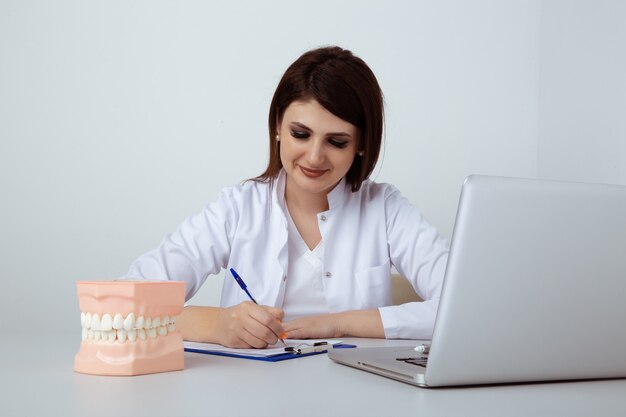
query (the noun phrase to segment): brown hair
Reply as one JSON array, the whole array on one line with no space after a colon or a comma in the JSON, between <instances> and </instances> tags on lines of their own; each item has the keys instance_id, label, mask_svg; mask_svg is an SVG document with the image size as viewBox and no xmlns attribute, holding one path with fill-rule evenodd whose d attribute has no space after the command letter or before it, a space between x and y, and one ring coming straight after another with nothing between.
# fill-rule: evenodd
<instances>
[{"instance_id":1,"label":"brown hair","mask_svg":"<svg viewBox=\"0 0 626 417\"><path fill-rule=\"evenodd\" d=\"M361 184L373 171L379 156L381 145L384 119L383 98L382 92L374 74L363 60L353 55L351 51L334 46L311 50L300 56L285 72L277 87L270 106L269 117L269 132L270 158L266 170L253 180L273 182L281 169L280 149L275 139L278 125L282 118L287 107L294 101L314 99L334 115L354 125L359 129L360 136L357 149L364 152L363 156L356 156L352 165L346 175L346 180L350 183L352 191L358 191Z\"/></svg>"}]
</instances>

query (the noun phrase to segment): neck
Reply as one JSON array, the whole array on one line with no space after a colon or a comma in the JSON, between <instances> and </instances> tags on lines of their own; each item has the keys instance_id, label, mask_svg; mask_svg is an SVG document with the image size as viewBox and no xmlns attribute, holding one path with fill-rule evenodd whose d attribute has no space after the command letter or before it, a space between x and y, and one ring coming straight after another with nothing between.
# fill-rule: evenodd
<instances>
[{"instance_id":1,"label":"neck","mask_svg":"<svg viewBox=\"0 0 626 417\"><path fill-rule=\"evenodd\" d=\"M316 214L328 210L329 206L327 196L325 193L317 194L298 192L294 191L292 187L290 187L288 182L285 188L285 198L287 205L291 210L295 209L301 212L314 213Z\"/></svg>"}]
</instances>

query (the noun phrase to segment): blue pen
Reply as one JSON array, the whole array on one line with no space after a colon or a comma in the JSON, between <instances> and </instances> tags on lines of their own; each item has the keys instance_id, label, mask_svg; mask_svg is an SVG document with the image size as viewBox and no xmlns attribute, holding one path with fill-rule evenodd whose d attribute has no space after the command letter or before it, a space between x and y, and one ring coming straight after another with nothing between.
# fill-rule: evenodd
<instances>
[{"instance_id":1,"label":"blue pen","mask_svg":"<svg viewBox=\"0 0 626 417\"><path fill-rule=\"evenodd\" d=\"M259 305L247 289L247 285L245 283L235 270L232 268L230 268L230 271L236 281L241 288L255 304Z\"/></svg>"},{"instance_id":2,"label":"blue pen","mask_svg":"<svg viewBox=\"0 0 626 417\"><path fill-rule=\"evenodd\" d=\"M236 281L240 287L248 296L254 303L258 305L257 301L256 301L250 293L247 288L247 286L243 280L233 268L230 268L230 271ZM284 341L284 335L283 337L279 337L282 343L286 346L286 343Z\"/></svg>"}]
</instances>

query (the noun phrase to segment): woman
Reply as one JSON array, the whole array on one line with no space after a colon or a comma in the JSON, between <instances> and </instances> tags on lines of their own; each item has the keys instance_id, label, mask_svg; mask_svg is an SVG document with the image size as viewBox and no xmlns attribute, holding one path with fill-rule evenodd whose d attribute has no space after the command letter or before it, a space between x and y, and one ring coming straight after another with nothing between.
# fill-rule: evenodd
<instances>
[{"instance_id":1,"label":"woman","mask_svg":"<svg viewBox=\"0 0 626 417\"><path fill-rule=\"evenodd\" d=\"M185 340L219 343L226 346L264 348L285 335L289 338L376 337L381 338L431 338L448 253L447 242L393 186L368 180L379 156L383 126L383 97L376 78L364 61L339 47L325 47L306 52L286 70L274 95L269 112L270 158L267 169L258 177L222 191L217 201L205 207L202 212L189 218L157 248L136 260L127 274L128 278L183 280L187 282L187 300L195 293L207 277L233 267L243 278L259 305L254 304L232 279L225 279L220 307L186 307L176 323ZM424 301L391 307L390 269L392 265L409 280Z\"/></svg>"}]
</instances>

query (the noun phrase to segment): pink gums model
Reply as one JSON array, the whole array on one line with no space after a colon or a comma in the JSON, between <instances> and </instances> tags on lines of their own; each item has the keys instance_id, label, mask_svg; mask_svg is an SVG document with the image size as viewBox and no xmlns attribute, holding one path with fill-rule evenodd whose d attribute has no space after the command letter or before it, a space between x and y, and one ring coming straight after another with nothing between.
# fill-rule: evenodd
<instances>
[{"instance_id":1,"label":"pink gums model","mask_svg":"<svg viewBox=\"0 0 626 417\"><path fill-rule=\"evenodd\" d=\"M136 375L179 370L184 368L183 338L175 329L176 317L182 312L185 296L185 283L174 281L112 281L110 282L77 282L77 289L81 314L82 340L79 351L75 357L74 368L75 372L100 375Z\"/></svg>"}]
</instances>

